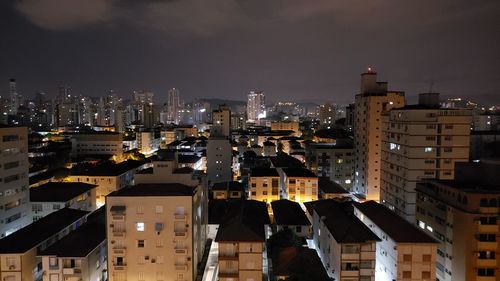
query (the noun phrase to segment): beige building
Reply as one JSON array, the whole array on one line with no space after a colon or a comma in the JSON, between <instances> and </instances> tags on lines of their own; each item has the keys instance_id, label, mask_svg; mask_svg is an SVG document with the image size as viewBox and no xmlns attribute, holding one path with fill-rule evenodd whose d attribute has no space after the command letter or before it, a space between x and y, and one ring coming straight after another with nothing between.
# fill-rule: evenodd
<instances>
[{"instance_id":1,"label":"beige building","mask_svg":"<svg viewBox=\"0 0 500 281\"><path fill-rule=\"evenodd\" d=\"M301 137L302 133L299 128L299 122L297 121L277 121L271 123L271 130L274 131L292 131L294 132L293 136Z\"/></svg>"},{"instance_id":2,"label":"beige building","mask_svg":"<svg viewBox=\"0 0 500 281\"><path fill-rule=\"evenodd\" d=\"M26 127L13 127L0 125L0 179L2 180L0 186L0 204L3 208L0 211L0 236L3 237L8 235L30 223L29 200L29 182L28 173L29 169L28 156L28 132Z\"/></svg>"},{"instance_id":3,"label":"beige building","mask_svg":"<svg viewBox=\"0 0 500 281\"><path fill-rule=\"evenodd\" d=\"M355 157L355 173L353 191L366 196L366 200L371 200L380 201L381 139L382 141L382 113L391 109L401 107L405 105L404 92L393 92L387 90L387 82L377 82L377 74L370 69L361 75L361 92L355 98L354 128L354 148L356 152Z\"/></svg>"},{"instance_id":4,"label":"beige building","mask_svg":"<svg viewBox=\"0 0 500 281\"><path fill-rule=\"evenodd\" d=\"M98 208L104 205L105 201L105 196L112 192L133 184L136 172L142 169L145 165L143 162L130 160L115 164L109 164L96 166L89 169L73 169L67 179L69 182L78 182L97 185L96 192L96 207Z\"/></svg>"},{"instance_id":5,"label":"beige building","mask_svg":"<svg viewBox=\"0 0 500 281\"><path fill-rule=\"evenodd\" d=\"M0 240L0 280L16 281L33 280L41 280L43 274L42 265L42 261L38 254L75 229L85 221L89 212L74 209L64 208L28 225L27 226Z\"/></svg>"},{"instance_id":6,"label":"beige building","mask_svg":"<svg viewBox=\"0 0 500 281\"><path fill-rule=\"evenodd\" d=\"M270 203L271 202L280 199L280 177L276 169L272 168L255 168L251 169L249 177L249 199Z\"/></svg>"},{"instance_id":7,"label":"beige building","mask_svg":"<svg viewBox=\"0 0 500 281\"><path fill-rule=\"evenodd\" d=\"M236 204L231 205L226 216L220 225L215 238L215 242L218 243L218 281L236 281L263 280L264 276L264 261L266 254L264 244L266 240L266 234L265 225L269 225L269 218L267 212L266 203L247 200Z\"/></svg>"},{"instance_id":8,"label":"beige building","mask_svg":"<svg viewBox=\"0 0 500 281\"><path fill-rule=\"evenodd\" d=\"M282 198L301 203L318 200L318 179L316 175L309 170L304 168L283 168L282 171L281 183L282 191Z\"/></svg>"},{"instance_id":9,"label":"beige building","mask_svg":"<svg viewBox=\"0 0 500 281\"><path fill-rule=\"evenodd\" d=\"M416 217L418 225L440 242L437 252L437 280L444 281L495 281L500 280L500 273L498 269L500 264L498 254L500 250L498 238L500 234L498 219L500 194L498 179L499 164L477 163L460 163L456 168L456 180L430 180L417 184L417 210Z\"/></svg>"},{"instance_id":10,"label":"beige building","mask_svg":"<svg viewBox=\"0 0 500 281\"><path fill-rule=\"evenodd\" d=\"M167 183L163 184L141 184L115 192L106 197L108 269L110 281L131 280L195 280L197 276L197 266L202 257L206 239L206 194L199 185L194 187L176 183Z\"/></svg>"},{"instance_id":11,"label":"beige building","mask_svg":"<svg viewBox=\"0 0 500 281\"><path fill-rule=\"evenodd\" d=\"M70 135L71 139L72 147L72 151L71 153L73 157L85 155L114 155L117 161L121 161L123 154L123 139L121 134L116 132L111 132L101 131L103 132L85 133L74 133Z\"/></svg>"},{"instance_id":12,"label":"beige building","mask_svg":"<svg viewBox=\"0 0 500 281\"><path fill-rule=\"evenodd\" d=\"M370 200L364 203L354 203L354 214L376 235L382 240L376 244L376 260L375 281L398 280L427 281L436 280L436 258L438 241L433 238L419 229L413 224L400 217L383 205Z\"/></svg>"},{"instance_id":13,"label":"beige building","mask_svg":"<svg viewBox=\"0 0 500 281\"><path fill-rule=\"evenodd\" d=\"M415 190L416 182L420 180L433 178L440 179L454 179L454 166L456 162L467 162L469 158L469 141L471 117L471 110L465 109L443 109L438 107L439 94L421 94L419 98L419 104L391 110L390 112L383 116L382 136L381 183L381 202L401 216L413 223L415 214L416 194Z\"/></svg>"}]
</instances>

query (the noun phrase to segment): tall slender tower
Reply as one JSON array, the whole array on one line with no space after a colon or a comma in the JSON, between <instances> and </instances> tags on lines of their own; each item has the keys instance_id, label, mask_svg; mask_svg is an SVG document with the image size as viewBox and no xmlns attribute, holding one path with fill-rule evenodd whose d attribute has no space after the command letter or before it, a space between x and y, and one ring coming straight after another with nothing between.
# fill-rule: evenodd
<instances>
[{"instance_id":1,"label":"tall slender tower","mask_svg":"<svg viewBox=\"0 0 500 281\"><path fill-rule=\"evenodd\" d=\"M387 90L387 82L377 82L377 73L368 68L367 72L361 74L361 93L356 95L355 99L354 118L355 156L355 178L353 191L365 195L367 200L371 200L380 201L381 153L382 113L396 107L403 107L405 103L404 92L391 92Z\"/></svg>"},{"instance_id":2,"label":"tall slender tower","mask_svg":"<svg viewBox=\"0 0 500 281\"><path fill-rule=\"evenodd\" d=\"M258 92L252 91L248 94L247 111L247 120L250 122L255 122L262 118L265 118L266 116L265 97L264 92L260 91Z\"/></svg>"},{"instance_id":3,"label":"tall slender tower","mask_svg":"<svg viewBox=\"0 0 500 281\"><path fill-rule=\"evenodd\" d=\"M19 99L17 89L16 80L14 79L10 79L9 84L9 95L10 101L9 112L12 116L13 115L17 114L17 110L19 106Z\"/></svg>"},{"instance_id":4,"label":"tall slender tower","mask_svg":"<svg viewBox=\"0 0 500 281\"><path fill-rule=\"evenodd\" d=\"M180 120L179 116L180 104L180 94L178 89L174 88L173 88L168 91L166 108L167 114L167 123L171 123L178 124Z\"/></svg>"}]
</instances>

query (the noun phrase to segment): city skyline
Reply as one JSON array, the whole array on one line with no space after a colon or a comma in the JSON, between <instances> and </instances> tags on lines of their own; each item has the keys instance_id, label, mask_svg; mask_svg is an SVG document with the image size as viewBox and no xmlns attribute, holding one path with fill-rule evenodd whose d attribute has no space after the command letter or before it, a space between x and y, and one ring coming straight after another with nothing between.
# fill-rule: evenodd
<instances>
[{"instance_id":1,"label":"city skyline","mask_svg":"<svg viewBox=\"0 0 500 281\"><path fill-rule=\"evenodd\" d=\"M129 1L74 1L64 5L55 0L45 1L5 1L0 4L2 23L0 29L9 43L0 44L0 53L4 53L0 81L17 78L19 94L32 97L38 89L54 96L60 84L69 84L75 92L91 96L100 96L108 89L114 89L119 96L126 97L134 90L152 90L157 97L166 96L169 88L179 88L186 101L199 97L245 100L248 90L264 90L269 101L303 99L306 95L309 101L329 100L340 103L352 102L352 96L359 92L358 74L370 65L381 74L381 80L391 82L392 89L405 91L409 97L431 90L446 96L458 96L474 98L480 102L498 102L495 81L500 75L498 48L500 43L498 17L500 4L493 1L485 1L471 5L468 1L420 2L399 4L379 1L369 4L358 2L347 4L328 1L318 1L311 5L303 1L267 4L220 0L208 6L193 0L160 2L144 1L140 4ZM9 91L6 84L1 93Z\"/></svg>"}]
</instances>

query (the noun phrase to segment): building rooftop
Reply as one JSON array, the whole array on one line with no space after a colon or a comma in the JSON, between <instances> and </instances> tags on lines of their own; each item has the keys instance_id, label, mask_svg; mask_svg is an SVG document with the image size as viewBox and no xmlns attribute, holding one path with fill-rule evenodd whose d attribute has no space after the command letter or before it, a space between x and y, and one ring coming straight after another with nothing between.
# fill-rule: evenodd
<instances>
[{"instance_id":1,"label":"building rooftop","mask_svg":"<svg viewBox=\"0 0 500 281\"><path fill-rule=\"evenodd\" d=\"M326 199L324 200L314 201L312 207L319 216L334 238L339 243L359 243L371 241L381 241L369 228L354 215L351 203L340 203L331 199Z\"/></svg>"},{"instance_id":2,"label":"building rooftop","mask_svg":"<svg viewBox=\"0 0 500 281\"><path fill-rule=\"evenodd\" d=\"M279 175L276 169L272 168L253 168L252 170L251 168L250 175L252 177L279 177Z\"/></svg>"},{"instance_id":3,"label":"building rooftop","mask_svg":"<svg viewBox=\"0 0 500 281\"><path fill-rule=\"evenodd\" d=\"M106 240L106 228L104 207L102 207L88 216L88 221L79 228L70 233L40 253L39 256L46 256L51 255L61 257L75 257L75 258L88 256L93 250ZM91 216L95 216L95 218L91 218Z\"/></svg>"},{"instance_id":4,"label":"building rooftop","mask_svg":"<svg viewBox=\"0 0 500 281\"><path fill-rule=\"evenodd\" d=\"M102 164L96 165L79 165L71 170L71 175L80 176L117 176L125 173L131 170L141 167L145 162L132 160L128 160L117 164L110 162L106 162Z\"/></svg>"},{"instance_id":5,"label":"building rooftop","mask_svg":"<svg viewBox=\"0 0 500 281\"><path fill-rule=\"evenodd\" d=\"M0 253L4 254L11 253L24 253L37 246L44 241L58 233L63 229L79 220L88 214L90 212L75 209L63 208L40 219L4 238L0 239Z\"/></svg>"},{"instance_id":6,"label":"building rooftop","mask_svg":"<svg viewBox=\"0 0 500 281\"><path fill-rule=\"evenodd\" d=\"M350 193L339 184L332 181L329 178L325 177L321 177L319 178L318 179L318 186L319 190L326 194L348 194Z\"/></svg>"},{"instance_id":7,"label":"building rooftop","mask_svg":"<svg viewBox=\"0 0 500 281\"><path fill-rule=\"evenodd\" d=\"M308 169L304 168L284 168L283 171L286 175L288 177L317 177L313 172Z\"/></svg>"},{"instance_id":8,"label":"building rooftop","mask_svg":"<svg viewBox=\"0 0 500 281\"><path fill-rule=\"evenodd\" d=\"M285 153L282 153L278 152L277 155L278 156L270 157L269 158L274 168L303 168L304 166L302 162L294 157L291 156Z\"/></svg>"},{"instance_id":9,"label":"building rooftop","mask_svg":"<svg viewBox=\"0 0 500 281\"><path fill-rule=\"evenodd\" d=\"M274 254L272 259L273 273L276 276L282 276L291 277L296 275L305 277L307 280L327 281L331 280L328 275L318 255L316 250L303 247L288 247L279 249L276 254ZM300 280L306 280L306 279L297 279Z\"/></svg>"},{"instance_id":10,"label":"building rooftop","mask_svg":"<svg viewBox=\"0 0 500 281\"><path fill-rule=\"evenodd\" d=\"M197 187L193 187L178 183L162 183L160 184L140 184L121 189L113 192L108 195L108 197L119 197L142 196L191 196L195 194Z\"/></svg>"},{"instance_id":11,"label":"building rooftop","mask_svg":"<svg viewBox=\"0 0 500 281\"><path fill-rule=\"evenodd\" d=\"M277 225L311 225L310 221L309 221L301 207L299 203L284 199L271 202L271 206L273 211L275 221Z\"/></svg>"},{"instance_id":12,"label":"building rooftop","mask_svg":"<svg viewBox=\"0 0 500 281\"><path fill-rule=\"evenodd\" d=\"M37 187L30 188L30 202L66 202L97 187L97 185L83 183L77 182L49 182Z\"/></svg>"},{"instance_id":13,"label":"building rooftop","mask_svg":"<svg viewBox=\"0 0 500 281\"><path fill-rule=\"evenodd\" d=\"M221 221L215 240L217 242L264 242L266 241L264 226L266 224L270 224L266 203L253 200L238 200L236 201L227 201L225 208L220 206L218 210L226 212L218 215ZM223 203L218 205L225 205Z\"/></svg>"},{"instance_id":14,"label":"building rooftop","mask_svg":"<svg viewBox=\"0 0 500 281\"><path fill-rule=\"evenodd\" d=\"M245 187L246 186L242 183L236 181L232 181L230 182L224 182L214 183L213 187L212 185L212 190L217 190L236 191L244 191Z\"/></svg>"},{"instance_id":15,"label":"building rooftop","mask_svg":"<svg viewBox=\"0 0 500 281\"><path fill-rule=\"evenodd\" d=\"M390 237L395 241L401 243L437 243L437 241L419 229L413 224L394 213L385 206L374 201L369 201L362 203L353 203L354 206L379 227Z\"/></svg>"},{"instance_id":16,"label":"building rooftop","mask_svg":"<svg viewBox=\"0 0 500 281\"><path fill-rule=\"evenodd\" d=\"M178 163L181 164L193 164L197 162L202 158L196 155L189 155L181 154L179 155L178 156Z\"/></svg>"}]
</instances>

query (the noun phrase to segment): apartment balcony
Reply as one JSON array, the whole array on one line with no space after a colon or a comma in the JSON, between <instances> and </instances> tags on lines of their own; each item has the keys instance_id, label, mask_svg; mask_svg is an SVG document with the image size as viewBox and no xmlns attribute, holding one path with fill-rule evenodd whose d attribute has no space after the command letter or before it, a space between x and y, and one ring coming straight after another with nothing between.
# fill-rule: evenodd
<instances>
[{"instance_id":1,"label":"apartment balcony","mask_svg":"<svg viewBox=\"0 0 500 281\"><path fill-rule=\"evenodd\" d=\"M498 214L499 212L499 208L497 207L480 207L479 209L480 213L487 214Z\"/></svg>"},{"instance_id":2,"label":"apartment balcony","mask_svg":"<svg viewBox=\"0 0 500 281\"><path fill-rule=\"evenodd\" d=\"M476 259L476 267L486 267L490 268L493 267L497 267L497 260L495 259Z\"/></svg>"},{"instance_id":3,"label":"apartment balcony","mask_svg":"<svg viewBox=\"0 0 500 281\"><path fill-rule=\"evenodd\" d=\"M81 274L82 272L80 268L63 268L63 273L64 275L68 275Z\"/></svg>"},{"instance_id":4,"label":"apartment balcony","mask_svg":"<svg viewBox=\"0 0 500 281\"><path fill-rule=\"evenodd\" d=\"M186 221L187 219L187 215L185 214L174 214L174 216L175 220L180 221Z\"/></svg>"},{"instance_id":5,"label":"apartment balcony","mask_svg":"<svg viewBox=\"0 0 500 281\"><path fill-rule=\"evenodd\" d=\"M114 247L113 249L113 253L116 254L121 255L125 255L126 253L126 248L124 247Z\"/></svg>"},{"instance_id":6,"label":"apartment balcony","mask_svg":"<svg viewBox=\"0 0 500 281\"><path fill-rule=\"evenodd\" d=\"M187 263L182 263L184 264L175 264L175 269L176 271L187 272L188 268L188 267Z\"/></svg>"},{"instance_id":7,"label":"apartment balcony","mask_svg":"<svg viewBox=\"0 0 500 281\"><path fill-rule=\"evenodd\" d=\"M175 238L187 238L187 229L182 229L184 230L180 229L182 230L175 230L174 233Z\"/></svg>"},{"instance_id":8,"label":"apartment balcony","mask_svg":"<svg viewBox=\"0 0 500 281\"><path fill-rule=\"evenodd\" d=\"M478 232L481 233L497 233L499 230L499 226L495 224L496 225L490 225L478 224Z\"/></svg>"},{"instance_id":9,"label":"apartment balcony","mask_svg":"<svg viewBox=\"0 0 500 281\"><path fill-rule=\"evenodd\" d=\"M498 243L496 242L487 242L479 241L478 240L477 245L478 250L486 250L495 251L497 249Z\"/></svg>"},{"instance_id":10,"label":"apartment balcony","mask_svg":"<svg viewBox=\"0 0 500 281\"><path fill-rule=\"evenodd\" d=\"M187 247L176 247L175 250L175 254L178 255L186 255L188 251Z\"/></svg>"},{"instance_id":11,"label":"apartment balcony","mask_svg":"<svg viewBox=\"0 0 500 281\"><path fill-rule=\"evenodd\" d=\"M112 232L113 236L118 237L125 237L125 230L123 229L113 229Z\"/></svg>"},{"instance_id":12,"label":"apartment balcony","mask_svg":"<svg viewBox=\"0 0 500 281\"><path fill-rule=\"evenodd\" d=\"M219 260L236 260L236 262L239 258L239 253L219 253Z\"/></svg>"},{"instance_id":13,"label":"apartment balcony","mask_svg":"<svg viewBox=\"0 0 500 281\"><path fill-rule=\"evenodd\" d=\"M361 260L375 260L376 258L376 253L375 251L365 252L362 251L361 254Z\"/></svg>"},{"instance_id":14,"label":"apartment balcony","mask_svg":"<svg viewBox=\"0 0 500 281\"><path fill-rule=\"evenodd\" d=\"M358 271L360 271L360 275L365 276L375 276L375 269L364 269L362 268Z\"/></svg>"},{"instance_id":15,"label":"apartment balcony","mask_svg":"<svg viewBox=\"0 0 500 281\"><path fill-rule=\"evenodd\" d=\"M342 253L341 256L341 260L359 260L360 258L360 254L358 253Z\"/></svg>"},{"instance_id":16,"label":"apartment balcony","mask_svg":"<svg viewBox=\"0 0 500 281\"><path fill-rule=\"evenodd\" d=\"M219 271L219 278L239 278L239 273L238 271L234 272L223 272Z\"/></svg>"},{"instance_id":17,"label":"apartment balcony","mask_svg":"<svg viewBox=\"0 0 500 281\"><path fill-rule=\"evenodd\" d=\"M497 280L495 276L477 276L475 280L478 281L495 281Z\"/></svg>"},{"instance_id":18,"label":"apartment balcony","mask_svg":"<svg viewBox=\"0 0 500 281\"><path fill-rule=\"evenodd\" d=\"M341 273L341 278L346 277L359 277L360 273L359 270L342 270Z\"/></svg>"}]
</instances>

